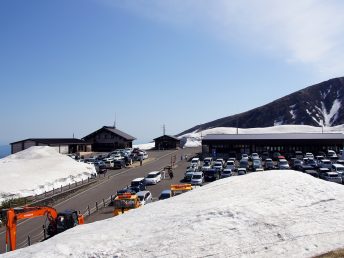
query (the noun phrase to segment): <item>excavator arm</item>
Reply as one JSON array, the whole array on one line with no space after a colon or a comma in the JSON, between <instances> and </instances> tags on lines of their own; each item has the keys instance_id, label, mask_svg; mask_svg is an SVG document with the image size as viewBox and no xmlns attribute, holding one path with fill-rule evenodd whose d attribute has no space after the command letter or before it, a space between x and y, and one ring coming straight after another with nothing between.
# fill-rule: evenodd
<instances>
[{"instance_id":1,"label":"excavator arm","mask_svg":"<svg viewBox=\"0 0 344 258\"><path fill-rule=\"evenodd\" d=\"M15 213L14 209L10 208L7 212L6 231L6 251L9 243L10 251L12 251L16 249L16 235L17 231L16 229L17 225L17 221L24 219L32 218L42 216L47 216L50 223L55 223L55 222L57 215L57 211L53 208L44 206L40 207L30 207L26 206L28 207L24 207L23 212L21 212L17 214Z\"/></svg>"}]
</instances>

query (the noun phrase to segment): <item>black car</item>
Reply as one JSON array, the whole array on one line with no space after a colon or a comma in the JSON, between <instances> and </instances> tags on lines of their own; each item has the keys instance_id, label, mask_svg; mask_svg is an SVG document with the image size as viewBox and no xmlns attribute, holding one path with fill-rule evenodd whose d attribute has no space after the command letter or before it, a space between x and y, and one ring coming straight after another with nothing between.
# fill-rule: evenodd
<instances>
[{"instance_id":1,"label":"black car","mask_svg":"<svg viewBox=\"0 0 344 258\"><path fill-rule=\"evenodd\" d=\"M204 172L204 179L207 181L214 181L220 179L221 175L220 171L215 169L210 169L205 171Z\"/></svg>"},{"instance_id":2,"label":"black car","mask_svg":"<svg viewBox=\"0 0 344 258\"><path fill-rule=\"evenodd\" d=\"M116 160L115 159L113 168L117 169L121 169L125 167L126 165L124 160Z\"/></svg>"}]
</instances>

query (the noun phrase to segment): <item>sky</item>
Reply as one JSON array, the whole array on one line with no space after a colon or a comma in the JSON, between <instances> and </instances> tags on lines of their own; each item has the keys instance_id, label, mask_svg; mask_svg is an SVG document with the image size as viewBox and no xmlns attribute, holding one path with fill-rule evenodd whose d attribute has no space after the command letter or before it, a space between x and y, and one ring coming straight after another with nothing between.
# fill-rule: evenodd
<instances>
[{"instance_id":1,"label":"sky","mask_svg":"<svg viewBox=\"0 0 344 258\"><path fill-rule=\"evenodd\" d=\"M113 125L115 120L117 128L137 138L136 143L148 142L163 134L163 124L166 124L166 134L177 134L196 125L252 109L311 85L336 77L343 76L344 64L344 2L339 0L320 1L314 0L297 1L261 0L218 0L214 1L200 0L131 1L103 0L33 0L29 1L0 0L0 79L1 95L0 108L0 145L28 138L51 137L83 137L105 125Z\"/></svg>"}]
</instances>

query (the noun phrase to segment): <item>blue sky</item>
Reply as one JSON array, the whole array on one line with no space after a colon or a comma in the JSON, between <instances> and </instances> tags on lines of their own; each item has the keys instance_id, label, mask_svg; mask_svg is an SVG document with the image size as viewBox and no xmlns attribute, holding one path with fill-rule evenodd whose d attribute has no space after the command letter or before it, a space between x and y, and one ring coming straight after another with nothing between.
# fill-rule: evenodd
<instances>
[{"instance_id":1,"label":"blue sky","mask_svg":"<svg viewBox=\"0 0 344 258\"><path fill-rule=\"evenodd\" d=\"M344 34L343 2L339 1L275 1L270 0L234 1L159 0L145 1L87 0L32 1L2 0L0 6L0 81L1 92L0 113L0 145L31 137L73 137L82 137L105 125L112 125L116 116L118 128L136 137L139 143L147 142L162 134L162 125L166 124L167 134L176 134L195 125L251 109L308 86L334 77L343 76Z\"/></svg>"}]
</instances>

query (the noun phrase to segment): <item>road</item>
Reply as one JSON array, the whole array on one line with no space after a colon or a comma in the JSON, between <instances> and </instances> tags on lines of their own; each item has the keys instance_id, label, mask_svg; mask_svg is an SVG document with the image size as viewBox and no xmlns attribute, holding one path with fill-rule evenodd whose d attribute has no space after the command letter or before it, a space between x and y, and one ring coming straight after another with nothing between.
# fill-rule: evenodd
<instances>
[{"instance_id":1,"label":"road","mask_svg":"<svg viewBox=\"0 0 344 258\"><path fill-rule=\"evenodd\" d=\"M131 180L138 177L144 177L148 172L160 169L171 164L171 157L176 155L177 167L174 172L175 176L173 180L164 180L156 186L149 186L148 188L152 193L154 198L157 198L161 191L165 189L169 189L170 183L177 183L182 178L188 163L185 161L181 161L181 157L187 155L192 156L199 152L201 148L187 148L173 151L150 151L148 152L150 160L141 166L131 168L127 168L119 170L115 170L107 172L105 179L100 179L97 183L82 191L77 193L53 206L58 211L62 211L66 209L75 209L84 212L87 206L94 206L96 202L100 203L100 201L116 193L116 191L130 184ZM42 225L45 223L45 218L35 218L19 222L17 229L17 248L27 246L27 236L30 235L31 239L31 244L41 240L43 235ZM86 220L86 223L110 217L112 217L111 210L107 212L104 210ZM3 227L0 231L0 253L5 253L5 228Z\"/></svg>"}]
</instances>

